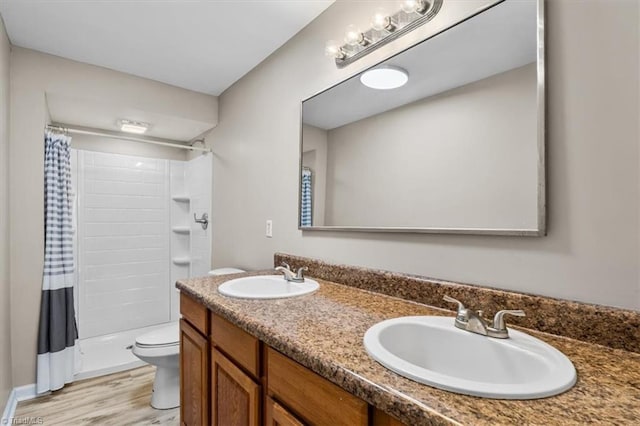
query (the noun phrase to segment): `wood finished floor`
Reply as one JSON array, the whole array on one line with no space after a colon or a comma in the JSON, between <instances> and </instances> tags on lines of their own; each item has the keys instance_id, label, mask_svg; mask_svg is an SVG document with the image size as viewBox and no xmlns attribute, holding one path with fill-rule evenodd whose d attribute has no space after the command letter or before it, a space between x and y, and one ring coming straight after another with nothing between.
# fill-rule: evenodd
<instances>
[{"instance_id":1,"label":"wood finished floor","mask_svg":"<svg viewBox=\"0 0 640 426\"><path fill-rule=\"evenodd\" d=\"M19 403L14 418L35 417L42 417L42 425L112 425L116 426L129 425L179 425L179 408L167 410L155 410L150 405L151 392L155 370L151 365L140 368L97 378L84 380L68 385L64 388L49 395Z\"/></svg>"}]
</instances>

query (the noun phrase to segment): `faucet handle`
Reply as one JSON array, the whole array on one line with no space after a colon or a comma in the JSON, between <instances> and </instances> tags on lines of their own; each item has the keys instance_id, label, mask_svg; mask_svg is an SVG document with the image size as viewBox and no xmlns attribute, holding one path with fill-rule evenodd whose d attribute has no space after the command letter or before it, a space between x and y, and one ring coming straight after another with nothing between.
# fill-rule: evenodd
<instances>
[{"instance_id":1,"label":"faucet handle","mask_svg":"<svg viewBox=\"0 0 640 426\"><path fill-rule=\"evenodd\" d=\"M506 325L504 319L504 315L512 315L522 317L527 316L523 310L501 310L495 314L493 321L493 329L497 330L502 331L506 330Z\"/></svg>"},{"instance_id":2,"label":"faucet handle","mask_svg":"<svg viewBox=\"0 0 640 426\"><path fill-rule=\"evenodd\" d=\"M301 266L297 271L296 278L302 280L304 279L303 273L306 271L308 271L308 267L304 266Z\"/></svg>"},{"instance_id":3,"label":"faucet handle","mask_svg":"<svg viewBox=\"0 0 640 426\"><path fill-rule=\"evenodd\" d=\"M285 269L291 270L291 268L289 264L283 261L282 263L281 261L281 266L287 268Z\"/></svg>"},{"instance_id":4,"label":"faucet handle","mask_svg":"<svg viewBox=\"0 0 640 426\"><path fill-rule=\"evenodd\" d=\"M451 297L447 295L446 294L443 298L445 301L458 304L458 312L462 311L466 309L463 303L458 300Z\"/></svg>"},{"instance_id":5,"label":"faucet handle","mask_svg":"<svg viewBox=\"0 0 640 426\"><path fill-rule=\"evenodd\" d=\"M467 309L462 302L447 295L446 295L442 298L446 301L453 303L457 303L458 305L456 319L457 323L459 321L465 322L463 321L468 321L469 313Z\"/></svg>"}]
</instances>

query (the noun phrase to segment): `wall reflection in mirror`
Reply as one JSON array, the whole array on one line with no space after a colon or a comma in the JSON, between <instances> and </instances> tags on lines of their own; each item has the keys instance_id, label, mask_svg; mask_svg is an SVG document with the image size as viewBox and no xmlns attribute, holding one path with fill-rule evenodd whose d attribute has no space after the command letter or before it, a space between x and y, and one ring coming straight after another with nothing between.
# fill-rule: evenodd
<instances>
[{"instance_id":1,"label":"wall reflection in mirror","mask_svg":"<svg viewBox=\"0 0 640 426\"><path fill-rule=\"evenodd\" d=\"M367 72L355 76L304 101L302 105L302 131L299 212L301 229L408 231L524 235L543 235L544 230L544 83L542 5L535 0L506 0L372 68L388 76L377 76Z\"/></svg>"}]
</instances>

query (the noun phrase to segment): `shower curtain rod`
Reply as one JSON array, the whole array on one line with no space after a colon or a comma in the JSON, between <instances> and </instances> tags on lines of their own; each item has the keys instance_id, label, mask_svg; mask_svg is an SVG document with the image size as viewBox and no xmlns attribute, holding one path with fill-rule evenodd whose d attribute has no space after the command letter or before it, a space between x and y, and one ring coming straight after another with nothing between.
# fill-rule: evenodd
<instances>
[{"instance_id":1,"label":"shower curtain rod","mask_svg":"<svg viewBox=\"0 0 640 426\"><path fill-rule=\"evenodd\" d=\"M65 132L69 133L104 137L159 145L182 149L186 149L195 151L210 152L212 149L196 147L182 143L173 140L147 137L139 137L131 136L121 133L98 129L88 128L72 127L61 124L56 125L46 125L44 129L48 130ZM194 142L202 142L202 140L195 140Z\"/></svg>"}]
</instances>

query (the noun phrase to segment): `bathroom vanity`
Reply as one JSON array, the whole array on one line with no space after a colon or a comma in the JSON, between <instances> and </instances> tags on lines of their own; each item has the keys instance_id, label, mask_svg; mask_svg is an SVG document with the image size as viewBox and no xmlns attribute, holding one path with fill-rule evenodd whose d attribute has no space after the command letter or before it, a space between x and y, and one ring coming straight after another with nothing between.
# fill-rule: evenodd
<instances>
[{"instance_id":1,"label":"bathroom vanity","mask_svg":"<svg viewBox=\"0 0 640 426\"><path fill-rule=\"evenodd\" d=\"M401 424L384 413L377 410L371 411L367 402L349 393L261 341L217 314L211 312L202 304L183 293L181 297L181 310L183 317L180 324L181 334L181 424L190 425L212 424L217 425L273 425L334 424L367 425L371 417L377 425L388 425Z\"/></svg>"},{"instance_id":2,"label":"bathroom vanity","mask_svg":"<svg viewBox=\"0 0 640 426\"><path fill-rule=\"evenodd\" d=\"M309 274L321 284L316 293L290 299L252 300L230 298L217 292L218 286L233 278L252 275L272 275L273 271L221 277L206 277L180 281L176 284L181 293L181 425L279 425L324 424L339 425L498 424L583 424L593 422L632 424L640 418L637 402L640 397L640 361L638 333L640 319L638 313L450 283L435 283L425 279L357 268L332 265L308 259L285 257L293 266L310 265ZM578 372L578 382L572 389L554 397L525 401L486 399L456 394L427 386L399 376L376 362L365 351L362 338L369 327L386 319L415 315L450 316L453 324L453 312L423 303L431 298L440 299L444 290L460 299L474 301L474 308L494 309L493 303L510 306L518 303L530 316L518 320L524 325L537 324L546 331L553 331L562 322L569 337L525 329L530 334L552 345L569 357ZM565 307L554 321L549 316L558 303ZM564 315L586 315L567 323ZM600 329L608 329L608 335L598 335ZM278 265L283 255L276 255Z\"/></svg>"}]
</instances>

